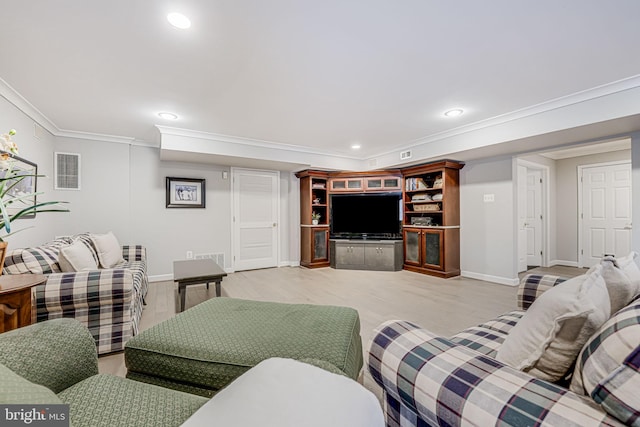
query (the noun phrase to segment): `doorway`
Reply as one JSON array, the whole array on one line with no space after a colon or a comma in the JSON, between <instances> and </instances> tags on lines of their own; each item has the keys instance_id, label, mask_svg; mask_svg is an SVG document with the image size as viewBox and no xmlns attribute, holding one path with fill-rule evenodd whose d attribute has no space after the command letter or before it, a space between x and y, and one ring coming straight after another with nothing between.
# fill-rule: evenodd
<instances>
[{"instance_id":1,"label":"doorway","mask_svg":"<svg viewBox=\"0 0 640 427\"><path fill-rule=\"evenodd\" d=\"M522 272L535 267L547 266L546 256L547 252L546 247L548 239L546 238L547 220L548 192L546 188L548 180L548 170L546 166L518 159L517 166L517 183L518 239L518 273Z\"/></svg>"},{"instance_id":2,"label":"doorway","mask_svg":"<svg viewBox=\"0 0 640 427\"><path fill-rule=\"evenodd\" d=\"M235 271L274 267L278 266L279 244L279 172L232 168L232 218L233 266Z\"/></svg>"},{"instance_id":3,"label":"doorway","mask_svg":"<svg viewBox=\"0 0 640 427\"><path fill-rule=\"evenodd\" d=\"M627 161L621 161L582 166L578 166L579 190L579 244L578 263L579 267L590 267L598 263L605 254L623 256L629 253L631 249L632 219L632 190L631 163Z\"/></svg>"}]
</instances>

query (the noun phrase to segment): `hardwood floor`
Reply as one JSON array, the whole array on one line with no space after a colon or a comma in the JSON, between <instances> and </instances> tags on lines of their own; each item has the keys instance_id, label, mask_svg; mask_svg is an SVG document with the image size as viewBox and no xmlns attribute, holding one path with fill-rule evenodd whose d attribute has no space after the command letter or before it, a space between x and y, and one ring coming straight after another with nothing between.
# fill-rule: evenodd
<instances>
[{"instance_id":1,"label":"hardwood floor","mask_svg":"<svg viewBox=\"0 0 640 427\"><path fill-rule=\"evenodd\" d=\"M380 397L380 391L366 370L366 361L369 343L373 337L373 329L384 321L392 319L409 320L440 335L449 336L465 328L491 319L504 312L515 309L517 288L466 278L441 279L407 271L383 272L340 270L330 268L312 269L284 267L280 268L246 271L229 274L222 282L222 296L252 300L349 306L358 310L361 323L361 334L365 359L365 367L362 383ZM177 285L170 281L151 283L140 326L143 330L174 316L179 306ZM99 357L100 372L124 376L126 372L123 352ZM187 287L186 309L215 296L215 286L211 286L208 291L204 284ZM555 267L543 272L570 276L582 273L578 268L561 272Z\"/></svg>"}]
</instances>

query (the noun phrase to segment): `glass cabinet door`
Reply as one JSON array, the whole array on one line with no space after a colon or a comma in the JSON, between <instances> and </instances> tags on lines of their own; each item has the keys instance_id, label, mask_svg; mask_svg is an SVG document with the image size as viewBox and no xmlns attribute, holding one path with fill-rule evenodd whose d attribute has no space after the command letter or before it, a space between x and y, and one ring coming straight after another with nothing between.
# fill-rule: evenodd
<instances>
[{"instance_id":1,"label":"glass cabinet door","mask_svg":"<svg viewBox=\"0 0 640 427\"><path fill-rule=\"evenodd\" d=\"M420 265L420 249L421 231L418 229L404 229L404 259L406 264Z\"/></svg>"},{"instance_id":2,"label":"glass cabinet door","mask_svg":"<svg viewBox=\"0 0 640 427\"><path fill-rule=\"evenodd\" d=\"M319 261L328 259L328 229L313 229L313 248L312 261Z\"/></svg>"},{"instance_id":3,"label":"glass cabinet door","mask_svg":"<svg viewBox=\"0 0 640 427\"><path fill-rule=\"evenodd\" d=\"M443 258L442 254L443 242L443 234L442 230L424 230L423 239L424 263L427 267L443 269Z\"/></svg>"}]
</instances>

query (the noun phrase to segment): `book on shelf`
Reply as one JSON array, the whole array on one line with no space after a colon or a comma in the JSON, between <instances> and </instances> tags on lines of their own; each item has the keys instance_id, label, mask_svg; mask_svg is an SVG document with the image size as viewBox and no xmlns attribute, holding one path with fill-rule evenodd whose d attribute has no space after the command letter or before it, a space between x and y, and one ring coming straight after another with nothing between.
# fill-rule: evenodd
<instances>
[{"instance_id":1,"label":"book on shelf","mask_svg":"<svg viewBox=\"0 0 640 427\"><path fill-rule=\"evenodd\" d=\"M405 190L407 191L411 191L428 189L428 187L423 179L418 177L415 177L411 178L407 178L405 184Z\"/></svg>"}]
</instances>

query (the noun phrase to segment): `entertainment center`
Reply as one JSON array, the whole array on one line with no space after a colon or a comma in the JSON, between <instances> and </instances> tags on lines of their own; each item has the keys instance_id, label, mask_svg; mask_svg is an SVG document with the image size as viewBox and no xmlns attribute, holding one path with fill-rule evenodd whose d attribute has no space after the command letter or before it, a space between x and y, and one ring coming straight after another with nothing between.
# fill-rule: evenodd
<instances>
[{"instance_id":1,"label":"entertainment center","mask_svg":"<svg viewBox=\"0 0 640 427\"><path fill-rule=\"evenodd\" d=\"M399 169L362 172L337 172L314 170L305 170L295 174L300 179L301 265L310 268L330 266L336 268L395 271L403 269L444 277L459 276L459 170L465 165L460 162L445 160Z\"/></svg>"}]
</instances>

